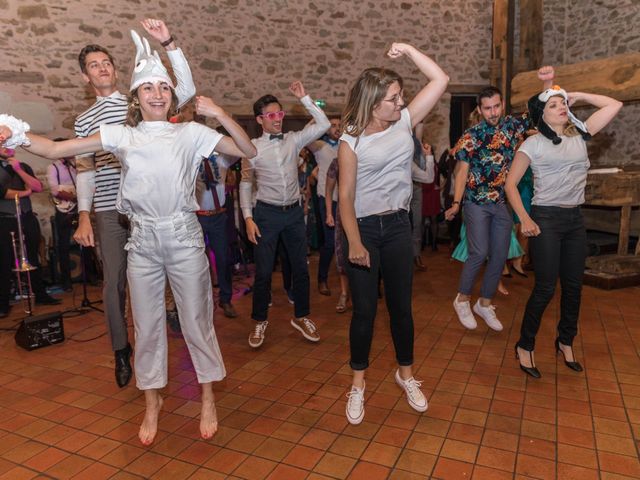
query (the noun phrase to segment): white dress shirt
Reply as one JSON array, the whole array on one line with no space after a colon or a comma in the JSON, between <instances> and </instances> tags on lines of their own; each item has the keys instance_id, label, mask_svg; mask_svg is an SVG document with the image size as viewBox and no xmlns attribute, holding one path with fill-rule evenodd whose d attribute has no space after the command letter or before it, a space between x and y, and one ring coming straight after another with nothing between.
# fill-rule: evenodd
<instances>
[{"instance_id":1,"label":"white dress shirt","mask_svg":"<svg viewBox=\"0 0 640 480\"><path fill-rule=\"evenodd\" d=\"M76 200L67 200L56 197L61 192L65 192L76 195L76 167L70 162L60 159L47 166L47 177L53 201L57 210L63 213L67 213L73 211L77 204Z\"/></svg>"},{"instance_id":2,"label":"white dress shirt","mask_svg":"<svg viewBox=\"0 0 640 480\"><path fill-rule=\"evenodd\" d=\"M284 133L283 139L276 139L270 140L270 134L265 133L260 137L252 140L257 150L257 155L250 159L242 159L242 180L240 184L240 202L244 218L252 217L252 188L254 176L257 184L256 200L278 206L286 206L300 201L300 189L298 181L298 157L301 149L324 134L330 128L330 122L324 112L307 95L300 100L303 105L316 122L309 124L301 131Z\"/></svg>"}]
</instances>

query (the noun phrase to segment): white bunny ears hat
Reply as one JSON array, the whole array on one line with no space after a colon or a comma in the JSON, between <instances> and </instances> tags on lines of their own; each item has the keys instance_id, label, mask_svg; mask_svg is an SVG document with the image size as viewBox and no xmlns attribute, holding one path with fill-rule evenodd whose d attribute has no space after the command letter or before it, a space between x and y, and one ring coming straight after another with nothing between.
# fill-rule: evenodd
<instances>
[{"instance_id":1,"label":"white bunny ears hat","mask_svg":"<svg viewBox=\"0 0 640 480\"><path fill-rule=\"evenodd\" d=\"M150 46L146 38L142 37L135 31L131 30L131 36L136 47L136 51L135 66L132 75L130 87L130 91L132 92L144 83L166 82L171 88L175 88L167 70L162 63L157 51L151 51Z\"/></svg>"}]
</instances>

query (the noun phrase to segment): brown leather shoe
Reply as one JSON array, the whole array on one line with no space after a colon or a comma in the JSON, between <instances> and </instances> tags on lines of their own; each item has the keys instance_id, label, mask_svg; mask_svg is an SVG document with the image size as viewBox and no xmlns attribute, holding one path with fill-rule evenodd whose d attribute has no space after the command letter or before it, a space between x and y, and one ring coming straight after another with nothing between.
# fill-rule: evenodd
<instances>
[{"instance_id":1,"label":"brown leather shoe","mask_svg":"<svg viewBox=\"0 0 640 480\"><path fill-rule=\"evenodd\" d=\"M220 307L223 309L224 315L228 318L234 318L238 316L238 315L235 309L232 304L228 303L220 303Z\"/></svg>"},{"instance_id":2,"label":"brown leather shoe","mask_svg":"<svg viewBox=\"0 0 640 480\"><path fill-rule=\"evenodd\" d=\"M427 267L422 263L422 260L420 256L415 256L414 259L414 264L417 270L420 271L426 271Z\"/></svg>"},{"instance_id":3,"label":"brown leather shoe","mask_svg":"<svg viewBox=\"0 0 640 480\"><path fill-rule=\"evenodd\" d=\"M318 291L321 295L330 296L331 294L331 292L326 282L319 282L318 285Z\"/></svg>"}]
</instances>

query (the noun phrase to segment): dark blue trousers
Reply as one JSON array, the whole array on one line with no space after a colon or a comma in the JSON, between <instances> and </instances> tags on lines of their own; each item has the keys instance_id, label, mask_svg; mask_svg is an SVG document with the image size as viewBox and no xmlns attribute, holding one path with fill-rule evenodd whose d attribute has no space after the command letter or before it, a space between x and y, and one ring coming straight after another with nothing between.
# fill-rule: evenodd
<instances>
[{"instance_id":1,"label":"dark blue trousers","mask_svg":"<svg viewBox=\"0 0 640 480\"><path fill-rule=\"evenodd\" d=\"M285 210L281 207L270 205L259 201L254 210L253 219L260 231L260 236L254 250L256 269L253 292L252 318L257 321L265 321L268 316L268 304L270 299L271 279L279 239L281 239L288 255L292 272L292 290L294 302L294 314L297 319L306 316L310 313L309 304L309 276L306 255L307 249L306 232L303 209L298 205Z\"/></svg>"},{"instance_id":2,"label":"dark blue trousers","mask_svg":"<svg viewBox=\"0 0 640 480\"><path fill-rule=\"evenodd\" d=\"M232 266L230 260L230 254L228 242L227 223L227 215L225 211L216 215L210 216L197 216L210 248L214 252L215 260L215 264L220 292L219 299L219 303L230 303L232 296Z\"/></svg>"}]
</instances>

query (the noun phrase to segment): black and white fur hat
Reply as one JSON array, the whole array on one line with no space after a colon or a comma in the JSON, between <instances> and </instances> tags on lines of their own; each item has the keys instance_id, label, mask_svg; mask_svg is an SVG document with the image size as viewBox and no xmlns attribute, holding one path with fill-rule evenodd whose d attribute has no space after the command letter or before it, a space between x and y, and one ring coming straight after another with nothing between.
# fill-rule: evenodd
<instances>
[{"instance_id":1,"label":"black and white fur hat","mask_svg":"<svg viewBox=\"0 0 640 480\"><path fill-rule=\"evenodd\" d=\"M562 96L567 104L567 113L569 119L576 127L585 141L590 140L591 138L585 123L580 120L570 111L568 103L569 102L567 92L558 86L553 87L531 97L528 102L528 110L533 124L543 136L551 140L554 145L560 144L562 140L553 129L546 124L543 119L543 114L544 108L548 100L554 96Z\"/></svg>"}]
</instances>

